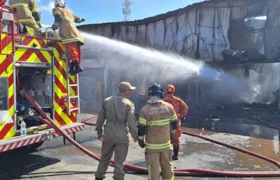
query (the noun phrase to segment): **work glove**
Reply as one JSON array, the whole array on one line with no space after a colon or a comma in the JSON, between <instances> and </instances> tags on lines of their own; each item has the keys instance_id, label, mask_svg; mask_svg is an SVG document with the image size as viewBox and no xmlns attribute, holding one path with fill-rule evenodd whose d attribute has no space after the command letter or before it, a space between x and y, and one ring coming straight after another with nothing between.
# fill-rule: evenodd
<instances>
[{"instance_id":1,"label":"work glove","mask_svg":"<svg viewBox=\"0 0 280 180\"><path fill-rule=\"evenodd\" d=\"M55 30L59 28L55 25L52 25L52 29Z\"/></svg>"},{"instance_id":2,"label":"work glove","mask_svg":"<svg viewBox=\"0 0 280 180\"><path fill-rule=\"evenodd\" d=\"M143 140L138 140L138 143L141 148L144 148L145 146L145 144Z\"/></svg>"},{"instance_id":3,"label":"work glove","mask_svg":"<svg viewBox=\"0 0 280 180\"><path fill-rule=\"evenodd\" d=\"M41 23L38 23L39 28L43 28L42 27Z\"/></svg>"},{"instance_id":4,"label":"work glove","mask_svg":"<svg viewBox=\"0 0 280 180\"><path fill-rule=\"evenodd\" d=\"M81 22L84 22L86 20L83 18L82 17Z\"/></svg>"}]
</instances>

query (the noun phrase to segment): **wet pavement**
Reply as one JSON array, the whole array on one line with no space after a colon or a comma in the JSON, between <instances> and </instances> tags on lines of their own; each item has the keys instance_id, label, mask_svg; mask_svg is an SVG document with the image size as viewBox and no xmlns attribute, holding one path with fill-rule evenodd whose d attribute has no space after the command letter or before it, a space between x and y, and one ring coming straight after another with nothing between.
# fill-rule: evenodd
<instances>
[{"instance_id":1,"label":"wet pavement","mask_svg":"<svg viewBox=\"0 0 280 180\"><path fill-rule=\"evenodd\" d=\"M280 134L279 130L280 128L280 109L278 108L267 106L266 105L258 106L253 104L249 105L235 104L222 104L204 104L202 105L188 104L190 108L187 116L185 121L183 121L183 125L187 127L209 130L217 132L224 132L241 135L260 138L269 139L273 139ZM268 123L265 123L260 121L254 117L258 117Z\"/></svg>"},{"instance_id":2,"label":"wet pavement","mask_svg":"<svg viewBox=\"0 0 280 180\"><path fill-rule=\"evenodd\" d=\"M0 180L11 179L33 179L58 180L63 179L72 180L87 180L94 179L94 175L98 162L83 153L66 141L66 146L63 145L63 138L58 138L51 141L47 141L40 147L38 151L30 154L23 150L17 152L2 154L0 157ZM268 171L279 170L276 166L270 163L219 145L214 144L194 137L182 135L180 139L182 144L179 156L180 160L173 163L175 168L200 168L216 170L251 171ZM205 130L184 128L185 131L208 136L213 139L250 150L280 161L280 155L277 154L279 146L279 141L275 141L271 140L231 134L210 132ZM95 131L93 127L86 126L85 130L76 134L77 141L87 148L96 153L100 153L101 142L97 140ZM138 143L131 143L127 161L127 163L135 164L145 166L144 155L144 150L138 147ZM191 177L176 177L176 179L196 179L200 180L225 179L229 180L238 178L221 178ZM136 180L147 179L146 175L139 175L127 174L125 179L132 179ZM113 168L108 169L107 179L112 179ZM257 178L260 179L280 179L278 178ZM88 115L81 115L82 118L90 116ZM254 179L252 178L240 178L238 179Z\"/></svg>"}]
</instances>

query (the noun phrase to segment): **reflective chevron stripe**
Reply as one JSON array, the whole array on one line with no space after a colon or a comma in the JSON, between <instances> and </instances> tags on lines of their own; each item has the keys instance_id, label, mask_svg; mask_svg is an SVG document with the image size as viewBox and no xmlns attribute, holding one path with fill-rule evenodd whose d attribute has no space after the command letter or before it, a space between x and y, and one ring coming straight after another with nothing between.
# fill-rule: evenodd
<instances>
[{"instance_id":1,"label":"reflective chevron stripe","mask_svg":"<svg viewBox=\"0 0 280 180\"><path fill-rule=\"evenodd\" d=\"M67 92L66 60L61 59L61 54L65 52L65 48L61 41L57 41L55 47L53 47L53 53L50 51L38 50L34 50L26 48L16 48L14 58L16 62L41 63L52 63L52 57L54 60L54 86L54 122L59 126L68 124L72 124L77 121L77 117L76 112L72 112L70 116L64 111L64 107L68 108L67 102L63 102L63 97ZM0 55L0 77L4 77L8 78L8 101L9 113L14 121L14 103L14 89L15 91L13 57L12 55ZM30 47L34 44L37 44L36 48L48 48L47 44L47 40L41 38L37 38L26 36L21 36L22 40L21 45ZM0 124L0 140L9 138L15 136L15 130L14 123ZM12 54L12 46L11 37L6 34L2 33L1 40L2 46L1 53L6 54ZM70 95L74 97L77 93L77 87L70 87ZM77 81L76 76L70 76L70 83L74 85ZM75 104L71 103L71 107L75 106Z\"/></svg>"},{"instance_id":2,"label":"reflective chevron stripe","mask_svg":"<svg viewBox=\"0 0 280 180\"><path fill-rule=\"evenodd\" d=\"M39 134L37 135L31 135L30 137L26 136L21 138L18 138L14 140L2 140L6 142L4 143L0 143L0 153L3 152L18 148L33 144L43 141L47 139L46 134ZM84 129L84 125L76 125L75 127L63 128L64 131L68 134L69 134L80 131ZM53 134L52 132L52 137L55 138L61 136L61 135L55 132Z\"/></svg>"}]
</instances>

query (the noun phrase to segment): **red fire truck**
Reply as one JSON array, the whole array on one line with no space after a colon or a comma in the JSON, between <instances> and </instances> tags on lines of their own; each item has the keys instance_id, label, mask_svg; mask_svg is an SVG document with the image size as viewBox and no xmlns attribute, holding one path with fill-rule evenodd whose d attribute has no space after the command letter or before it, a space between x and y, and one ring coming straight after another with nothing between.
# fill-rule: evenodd
<instances>
[{"instance_id":1,"label":"red fire truck","mask_svg":"<svg viewBox=\"0 0 280 180\"><path fill-rule=\"evenodd\" d=\"M47 37L33 37L24 35L19 33L20 27L14 16L12 8L2 3L0 11L1 18L0 29L0 117L0 153L23 147L38 147L46 140L61 136L45 124L40 121L39 113L27 100L21 93L23 90L31 95L42 108L53 120L61 128L68 134L83 130L84 124L77 122L77 115L80 111L79 96L79 80L78 75L71 76L68 72L67 56L64 46L56 36L52 37L48 37L48 33L45 33ZM21 134L22 122L26 123L26 135Z\"/></svg>"}]
</instances>

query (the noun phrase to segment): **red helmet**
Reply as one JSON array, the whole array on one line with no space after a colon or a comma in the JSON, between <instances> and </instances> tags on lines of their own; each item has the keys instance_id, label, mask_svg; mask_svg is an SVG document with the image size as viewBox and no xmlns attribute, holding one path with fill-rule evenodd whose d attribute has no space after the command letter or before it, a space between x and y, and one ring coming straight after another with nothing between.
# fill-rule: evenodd
<instances>
[{"instance_id":1,"label":"red helmet","mask_svg":"<svg viewBox=\"0 0 280 180\"><path fill-rule=\"evenodd\" d=\"M175 88L174 85L168 85L166 89L166 92L169 93L174 93L175 92Z\"/></svg>"}]
</instances>

